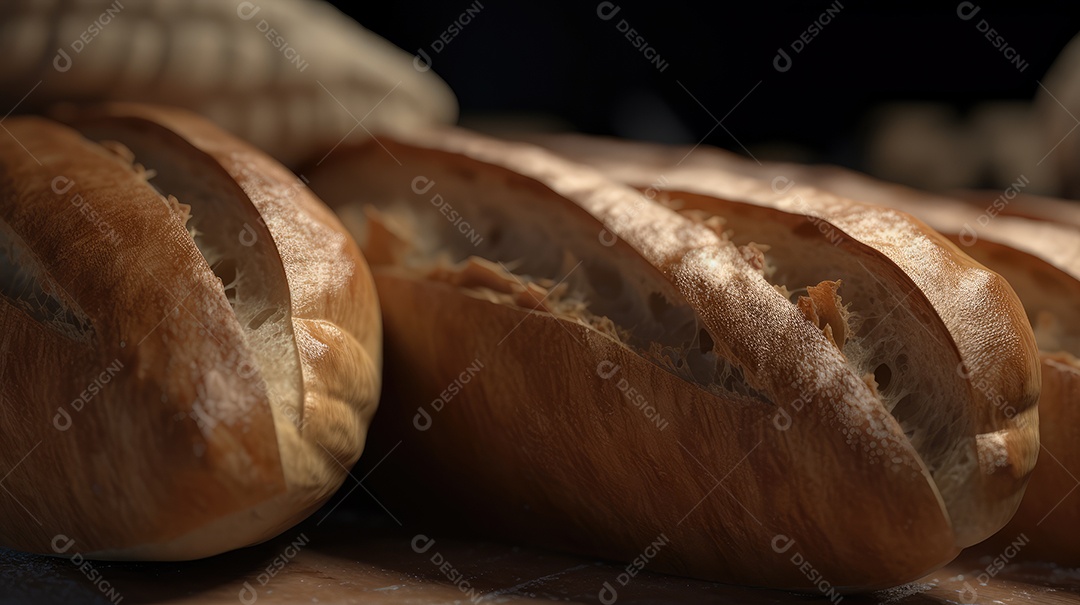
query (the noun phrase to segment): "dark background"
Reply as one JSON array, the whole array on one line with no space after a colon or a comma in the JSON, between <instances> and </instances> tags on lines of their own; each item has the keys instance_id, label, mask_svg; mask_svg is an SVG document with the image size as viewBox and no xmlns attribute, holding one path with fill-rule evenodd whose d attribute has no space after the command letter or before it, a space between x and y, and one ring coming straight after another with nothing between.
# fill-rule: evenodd
<instances>
[{"instance_id":1,"label":"dark background","mask_svg":"<svg viewBox=\"0 0 1080 605\"><path fill-rule=\"evenodd\" d=\"M631 0L615 2L622 10L609 22L597 17L597 2L533 3L481 0L482 10L432 61L433 68L457 92L465 124L479 117L529 114L552 118L555 124L585 132L693 144L708 134L707 142L734 150L796 150L798 159L831 161L859 168L876 107L892 101L933 101L947 103L961 119L980 102L997 99L1030 100L1057 54L1080 29L1080 2L1001 6L980 2L981 12L968 22L957 17L957 1L943 1L932 7L840 0L843 10L796 56L789 46L833 2L695 4ZM362 24L412 53L430 46L472 2L411 0L399 3L365 3L340 7ZM984 17L1030 65L1020 73L974 26ZM615 27L625 18L670 65L661 74ZM781 46L795 59L790 70L781 74L773 68L773 59Z\"/></svg>"}]
</instances>

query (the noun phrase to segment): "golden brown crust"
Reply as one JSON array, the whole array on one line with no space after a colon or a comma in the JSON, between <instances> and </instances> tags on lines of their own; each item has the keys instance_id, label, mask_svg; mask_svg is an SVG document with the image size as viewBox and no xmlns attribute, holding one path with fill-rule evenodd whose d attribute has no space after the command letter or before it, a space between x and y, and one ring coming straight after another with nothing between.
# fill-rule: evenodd
<instances>
[{"instance_id":1,"label":"golden brown crust","mask_svg":"<svg viewBox=\"0 0 1080 605\"><path fill-rule=\"evenodd\" d=\"M1039 403L1041 449L1039 458L1015 517L986 545L989 550L1020 544L1020 557L1045 559L1068 565L1080 564L1080 551L1074 538L1080 526L1080 490L1072 491L1080 472L1080 448L1076 448L1080 389L1080 325L1076 312L1080 294L1080 229L1074 202L1022 195L1002 207L997 204L999 196L980 192L961 193L964 201L874 180L868 176L834 167L765 166L763 170L786 175L800 182L814 184L857 199L892 206L922 217L980 262L1001 274L1016 289L1032 322L1041 352L1042 388Z\"/></svg>"},{"instance_id":2,"label":"golden brown crust","mask_svg":"<svg viewBox=\"0 0 1080 605\"><path fill-rule=\"evenodd\" d=\"M258 382L241 378L250 358L235 322L222 321L230 312L224 295L205 287L214 277L184 229L155 192L124 163L62 126L28 117L8 124L13 136L3 142L3 221L33 255L68 304L77 305L93 327L86 343L75 342L47 328L3 298L4 350L3 400L13 424L7 428L9 442L2 450L6 468L14 470L4 484L16 497L3 500L4 517L13 524L4 537L6 546L46 553L56 533L71 535L88 551L107 545L136 545L151 533L167 537L189 531L223 511L249 506L284 489L265 391ZM85 203L115 235L115 244L78 213ZM217 470L232 461L248 470L234 478ZM213 405L198 397L197 384L213 388ZM52 476L58 492L43 491L43 478ZM160 481L162 468L172 469L173 481ZM124 507L124 523L117 525L117 506ZM126 461L120 473L112 463ZM59 369L69 379L55 380Z\"/></svg>"},{"instance_id":3,"label":"golden brown crust","mask_svg":"<svg viewBox=\"0 0 1080 605\"><path fill-rule=\"evenodd\" d=\"M213 158L241 187L270 233L281 259L289 290L291 315L305 375L306 413L311 412L315 423L310 425L312 442L327 447L344 466L352 466L363 449L364 430L341 432L337 426L340 414L323 414L312 408L332 402L336 406L352 407L363 427L369 423L378 400L381 369L381 323L377 297L367 264L337 217L295 175L277 162L269 161L259 150L233 137L223 137L214 125L192 114L149 105L113 104L102 107L99 119L91 118L92 112L84 112L80 122L85 128L93 119L96 127L107 128L110 122L128 122L140 127L161 128L170 135L180 137L194 149ZM343 435L350 435L347 443L341 442Z\"/></svg>"},{"instance_id":4,"label":"golden brown crust","mask_svg":"<svg viewBox=\"0 0 1080 605\"><path fill-rule=\"evenodd\" d=\"M183 164L157 166L167 177L144 173L122 146L94 144L74 131L44 119L22 118L7 122L13 134L0 148L4 192L1 221L17 250L18 267L40 268L31 281L53 295L51 307L7 287L0 299L5 328L3 406L18 406L21 427L0 454L11 469L27 454L4 485L18 497L4 501L4 546L53 554L52 538L60 533L74 539L79 553L103 558L182 559L202 557L267 539L299 520L340 485L345 471L319 447L320 443L346 466L358 458L377 394L380 332L372 285L363 258L332 215L307 190L290 191L285 169L191 114L133 106L115 106L73 117L81 128L154 150L163 157L183 158ZM221 282L188 231L191 211L249 218L252 224L251 266L266 272L255 289L285 306L285 314L241 324ZM265 344L251 326L284 326L275 339L294 342L299 364L288 381L301 385L305 408L293 427L276 404L275 380L262 371ZM165 199L155 188L171 178L203 183L217 195L208 201ZM330 281L320 266L347 269ZM86 317L86 329L70 318ZM311 472L298 481L297 469Z\"/></svg>"},{"instance_id":5,"label":"golden brown crust","mask_svg":"<svg viewBox=\"0 0 1080 605\"><path fill-rule=\"evenodd\" d=\"M933 490L921 472L883 471L850 446L824 410L823 398L784 405L789 417L769 405L725 400L692 387L623 345L576 322L461 295L446 287L375 271L383 303L397 310L386 314L388 402L372 427L373 449L384 451L403 441L376 477L394 513L421 518L436 513L460 529L630 562L654 541L668 542L648 567L670 573L758 586L812 590L816 587L797 567L807 560L827 583L850 590L890 586L907 582L951 559L958 552ZM431 429L417 432L418 415L475 360L482 360L483 368L440 412L431 411ZM483 318L483 327L451 331L426 309L435 299L447 317ZM640 401L656 410L652 419L635 407ZM660 430L655 418L670 423Z\"/></svg>"},{"instance_id":6,"label":"golden brown crust","mask_svg":"<svg viewBox=\"0 0 1080 605\"><path fill-rule=\"evenodd\" d=\"M632 559L662 533L672 541L651 565L668 571L755 585L806 588L814 585L793 563L787 540L833 584L854 589L892 585L913 579L951 559L960 548L934 480L869 379L855 371L833 340L769 282L753 245L737 245L714 230L653 203L587 169L532 147L497 142L456 130L381 139L364 147L338 150L311 173L313 188L345 217L363 243L366 222L407 205L417 214L430 213L436 226L453 217L437 214L444 201L474 220L484 243L460 248L454 259L488 255L512 268L514 259L499 259L494 239L514 239L534 230L581 264L589 279L610 281L602 267L623 266L623 291L631 274L676 304L689 306L703 327L699 345L736 364L745 387L737 393L691 383L628 336L617 340L576 314L549 313L482 290L454 288L382 250L374 270L387 325L388 401L374 434L385 450L402 441L388 465L408 470L409 480L384 493L407 508L429 508L433 499L486 531L609 557ZM439 247L441 240L403 230L392 234L381 224L377 241ZM974 509L1007 506L1012 495L986 492L971 500ZM663 430L630 406L645 400L671 426ZM976 403L958 407L968 423L983 410ZM893 263L883 280L912 280ZM479 360L484 366L461 385L462 371ZM885 255L861 243L856 248L868 259ZM951 433L951 438L968 441L975 452L974 434ZM783 219L770 215L759 220L783 225ZM948 246L934 247L946 258L954 251ZM451 401L445 401L447 385L455 385Z\"/></svg>"},{"instance_id":7,"label":"golden brown crust","mask_svg":"<svg viewBox=\"0 0 1080 605\"><path fill-rule=\"evenodd\" d=\"M939 336L933 345L955 347L967 391L963 410L955 424L955 439L962 433L974 443L983 471L945 495L963 546L986 538L1002 527L1014 513L1038 453L1036 404L1039 388L1039 367L1034 338L1019 300L1006 281L962 253L957 246L909 214L855 201L804 185L805 167L760 165L716 149L700 148L689 150L574 136L544 138L539 142L569 156L597 165L608 175L643 189L661 190L699 210L718 211L742 204L766 207L806 217L812 223L842 247L848 238L873 250L908 276L915 288L901 288L900 292L926 298L930 314L924 324Z\"/></svg>"}]
</instances>

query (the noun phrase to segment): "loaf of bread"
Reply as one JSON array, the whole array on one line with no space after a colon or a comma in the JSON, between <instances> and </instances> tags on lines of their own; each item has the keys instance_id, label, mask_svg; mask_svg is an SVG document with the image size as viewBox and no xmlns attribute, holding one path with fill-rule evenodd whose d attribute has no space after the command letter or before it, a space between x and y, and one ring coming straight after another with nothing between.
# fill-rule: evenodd
<instances>
[{"instance_id":1,"label":"loaf of bread","mask_svg":"<svg viewBox=\"0 0 1080 605\"><path fill-rule=\"evenodd\" d=\"M202 119L178 110L118 105L66 116L70 126L39 117L9 117L0 144L0 402L6 439L0 450L5 496L0 498L0 546L26 551L88 558L173 560L203 557L270 539L308 515L333 494L361 453L381 382L381 322L370 273L357 247L333 214L282 166Z\"/></svg>"},{"instance_id":2,"label":"loaf of bread","mask_svg":"<svg viewBox=\"0 0 1080 605\"><path fill-rule=\"evenodd\" d=\"M1039 459L1017 513L1007 526L985 546L993 553L1015 543L1017 556L1071 566L1080 565L1080 543L1075 539L1080 527L1080 398L1080 211L1073 202L1030 196L1009 199L1001 194L967 194L968 203L900 186L884 184L858 173L833 168L826 170L829 188L878 203L887 204L921 216L937 229L951 237L966 252L1007 279L1020 296L1032 325L1041 352L1043 384L1039 404L1041 449Z\"/></svg>"},{"instance_id":3,"label":"loaf of bread","mask_svg":"<svg viewBox=\"0 0 1080 605\"><path fill-rule=\"evenodd\" d=\"M852 223L842 224L766 205L713 200L675 212L589 168L534 147L445 129L340 148L309 173L312 189L337 210L372 264L386 328L387 394L371 435L383 450L395 449L372 476L394 514L451 518L456 526L701 578L792 589L847 590L891 586L916 579L999 529L1013 513L1037 454L1038 357L1030 326L1010 286L920 223L900 213L851 204ZM1008 417L975 385L983 380L1017 413Z\"/></svg>"},{"instance_id":4,"label":"loaf of bread","mask_svg":"<svg viewBox=\"0 0 1080 605\"><path fill-rule=\"evenodd\" d=\"M678 161L686 151L584 137L546 137L543 142L577 158L588 156L611 173L635 179L645 188L649 172L631 174L623 169L634 164L628 155L646 159L663 177L670 191L679 190L683 170L707 170L717 175L731 173L758 183L757 188L765 192L767 186L780 198L795 200L814 216L837 216L835 204L825 191L854 200L878 204L915 215L951 239L959 248L1006 279L1022 301L1041 352L1042 390L1039 405L1041 453L1020 507L1008 525L985 545L991 550L1016 543L1021 556L1048 560L1065 565L1080 565L1080 545L1074 537L1080 526L1080 492L1076 478L1080 475L1080 330L1080 210L1074 202L1016 193L957 192L965 200L919 191L838 167L757 162L715 149L700 149L677 169L663 170L661 156ZM1007 395L994 383L975 373L979 366L969 365L975 387L1003 414L1018 420L1023 411L1010 405ZM999 361L989 356L983 366L997 373ZM623 156L619 161L611 161L616 154Z\"/></svg>"},{"instance_id":5,"label":"loaf of bread","mask_svg":"<svg viewBox=\"0 0 1080 605\"><path fill-rule=\"evenodd\" d=\"M451 90L426 63L356 23L325 0L264 0L250 1L190 0L171 2L152 0L81 0L77 3L10 0L0 4L0 96L5 111L33 112L47 110L55 103L109 101L163 103L193 109L287 164L327 151L346 137L364 141L370 133L455 121L458 105Z\"/></svg>"}]
</instances>

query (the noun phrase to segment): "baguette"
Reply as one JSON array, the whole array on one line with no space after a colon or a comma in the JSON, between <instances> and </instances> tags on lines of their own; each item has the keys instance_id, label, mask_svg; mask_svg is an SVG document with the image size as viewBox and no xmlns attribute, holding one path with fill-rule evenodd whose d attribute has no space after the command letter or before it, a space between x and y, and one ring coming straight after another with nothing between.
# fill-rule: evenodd
<instances>
[{"instance_id":1,"label":"baguette","mask_svg":"<svg viewBox=\"0 0 1080 605\"><path fill-rule=\"evenodd\" d=\"M341 148L309 172L311 187L339 213L372 264L386 328L387 392L371 433L376 451L393 451L372 476L395 514L452 519L458 527L707 579L778 588L855 590L892 586L916 579L953 558L960 548L990 535L1012 514L1037 450L1035 416L1039 365L1029 325L1006 284L910 219L877 210L882 228L920 234L929 265L916 274L854 238L829 253L816 227L797 216L746 204L725 207L723 219L685 216L644 200L634 190L533 146L496 141L455 129L381 138L364 146ZM994 384L1019 411L1018 421L1005 420L972 387L972 376L956 369L974 354L957 340L959 335L984 343L974 352L1001 358L1005 370ZM973 303L942 303L930 298L929 288L980 296L996 317L974 312ZM767 250L790 234L807 256L776 258ZM839 265L825 272L812 255L821 252ZM892 292L901 292L905 312L891 312ZM762 240L727 231L736 222Z\"/></svg>"},{"instance_id":2,"label":"baguette","mask_svg":"<svg viewBox=\"0 0 1080 605\"><path fill-rule=\"evenodd\" d=\"M380 390L381 325L371 276L358 249L332 213L278 163L202 119L182 111L131 105L117 105L65 117L73 126L38 117L14 117L5 122L11 136L0 137L0 333L0 405L5 421L5 445L0 449L6 497L0 498L0 545L29 552L104 559L179 560L204 557L269 539L303 519L332 495L360 454Z\"/></svg>"},{"instance_id":3,"label":"baguette","mask_svg":"<svg viewBox=\"0 0 1080 605\"><path fill-rule=\"evenodd\" d=\"M1069 566L1080 566L1080 547L1075 538L1080 529L1080 495L1077 479L1080 474L1080 360L1080 216L1074 202L1027 195L1019 196L1001 207L1000 195L960 193L969 203L900 186L887 185L860 174L840 169L829 169L829 187L876 203L887 204L922 216L937 229L946 234L972 256L1005 277L1016 290L1033 325L1042 360L1043 387L1039 403L1041 454L1019 509L1008 525L985 546L990 550L1021 544L1018 555L1028 559L1042 559Z\"/></svg>"},{"instance_id":4,"label":"baguette","mask_svg":"<svg viewBox=\"0 0 1080 605\"><path fill-rule=\"evenodd\" d=\"M702 150L687 162L703 169L712 166L715 172L731 171L804 199L812 212L830 213L828 206L817 203L814 188L852 199L881 205L916 215L945 235L968 254L1006 279L1018 294L1034 331L1041 356L1042 389L1039 404L1041 455L1014 518L987 546L991 548L1017 543L1024 557L1048 559L1064 565L1080 565L1080 548L1074 538L1080 527L1080 491L1074 490L1080 471L1080 379L1080 320L1076 309L1080 296L1080 214L1075 203L1025 194L1010 200L984 193L960 193L967 201L887 183L840 167L773 163L761 164L716 150ZM632 146L576 137L545 139L553 146L577 156L605 157L608 163L613 153L637 153L655 158L664 150L647 145L628 152ZM976 381L994 400L1000 392L992 383L976 377ZM618 163L611 162L612 170L622 170L633 164L623 156ZM1003 403L997 406L1008 413L1017 412ZM669 183L680 178L665 170ZM668 150L668 157L682 157L677 150Z\"/></svg>"}]
</instances>

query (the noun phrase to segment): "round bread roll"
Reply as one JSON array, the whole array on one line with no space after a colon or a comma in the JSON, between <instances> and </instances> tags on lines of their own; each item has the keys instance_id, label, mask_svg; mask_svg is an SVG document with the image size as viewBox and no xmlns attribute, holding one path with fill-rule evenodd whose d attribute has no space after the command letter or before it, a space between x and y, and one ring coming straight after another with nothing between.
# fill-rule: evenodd
<instances>
[{"instance_id":1,"label":"round bread roll","mask_svg":"<svg viewBox=\"0 0 1080 605\"><path fill-rule=\"evenodd\" d=\"M372 264L386 326L387 395L372 434L382 448L397 447L373 475L389 508L404 518L438 517L462 528L613 559L672 573L750 585L827 592L892 586L919 578L1001 527L1013 512L1037 453L1038 359L1030 327L1009 285L910 216L866 206L857 207L860 219L922 252L868 240L866 229L747 202L677 213L602 175L533 146L496 141L456 129L385 137L364 146L339 149L309 173L312 188L340 213ZM1020 414L1007 419L974 385L985 378ZM997 359L996 373L980 362Z\"/></svg>"},{"instance_id":2,"label":"round bread roll","mask_svg":"<svg viewBox=\"0 0 1080 605\"><path fill-rule=\"evenodd\" d=\"M370 273L356 245L332 213L282 166L201 118L179 110L117 104L69 117L71 126L38 117L9 117L0 141L0 376L0 407L5 419L5 444L0 449L4 494L0 499L0 546L31 552L104 559L177 560L204 557L269 539L303 519L331 496L360 456L381 385L381 322Z\"/></svg>"}]
</instances>

